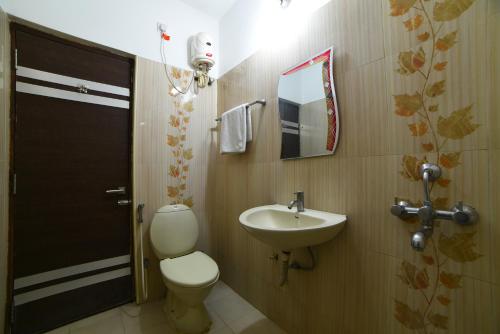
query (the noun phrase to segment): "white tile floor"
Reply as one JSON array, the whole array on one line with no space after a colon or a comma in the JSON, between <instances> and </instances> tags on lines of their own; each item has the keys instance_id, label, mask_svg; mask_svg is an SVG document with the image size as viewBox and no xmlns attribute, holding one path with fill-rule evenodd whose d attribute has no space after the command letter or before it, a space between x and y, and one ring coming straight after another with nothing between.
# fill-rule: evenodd
<instances>
[{"instance_id":1,"label":"white tile floor","mask_svg":"<svg viewBox=\"0 0 500 334\"><path fill-rule=\"evenodd\" d=\"M162 309L163 301L157 301L141 305L128 304L81 320L49 332L51 334L175 334L177 333L167 325L166 317ZM213 322L209 334L286 334L285 332L237 294L223 282L219 281L205 302Z\"/></svg>"}]
</instances>

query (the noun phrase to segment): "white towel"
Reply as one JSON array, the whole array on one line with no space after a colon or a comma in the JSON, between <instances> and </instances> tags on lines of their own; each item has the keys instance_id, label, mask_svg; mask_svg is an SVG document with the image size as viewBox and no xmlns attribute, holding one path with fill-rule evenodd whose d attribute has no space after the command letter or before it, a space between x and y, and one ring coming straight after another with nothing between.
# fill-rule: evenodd
<instances>
[{"instance_id":1,"label":"white towel","mask_svg":"<svg viewBox=\"0 0 500 334\"><path fill-rule=\"evenodd\" d=\"M241 105L222 114L221 118L220 147L220 154L229 153L243 153L246 149L246 143L248 140L248 119L250 118L247 111L246 105ZM250 141L251 139L251 120L250 122Z\"/></svg>"},{"instance_id":2,"label":"white towel","mask_svg":"<svg viewBox=\"0 0 500 334\"><path fill-rule=\"evenodd\" d=\"M244 107L246 111L246 140L247 142L251 142L253 138L252 133L252 125L251 112L250 107L247 106L249 105L244 105Z\"/></svg>"}]
</instances>

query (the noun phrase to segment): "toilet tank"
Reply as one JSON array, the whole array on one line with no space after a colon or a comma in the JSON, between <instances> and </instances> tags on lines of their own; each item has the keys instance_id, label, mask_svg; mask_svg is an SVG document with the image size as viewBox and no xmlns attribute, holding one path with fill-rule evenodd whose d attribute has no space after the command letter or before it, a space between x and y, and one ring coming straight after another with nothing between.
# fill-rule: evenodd
<instances>
[{"instance_id":1,"label":"toilet tank","mask_svg":"<svg viewBox=\"0 0 500 334\"><path fill-rule=\"evenodd\" d=\"M150 237L153 249L156 255L160 259L171 258L187 254L193 251L199 235L199 229L196 217L190 208L185 205L178 204L176 205L168 205L160 208L155 214L150 227Z\"/></svg>"}]
</instances>

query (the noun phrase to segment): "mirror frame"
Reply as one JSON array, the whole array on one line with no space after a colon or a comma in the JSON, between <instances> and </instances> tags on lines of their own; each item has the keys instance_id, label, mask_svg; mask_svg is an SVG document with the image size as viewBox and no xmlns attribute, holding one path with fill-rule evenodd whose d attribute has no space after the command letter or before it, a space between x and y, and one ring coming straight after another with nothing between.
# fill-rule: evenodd
<instances>
[{"instance_id":1,"label":"mirror frame","mask_svg":"<svg viewBox=\"0 0 500 334\"><path fill-rule=\"evenodd\" d=\"M300 70L319 63L323 63L323 78L326 70L328 81L328 87L324 86L325 92L325 97L327 106L328 124L326 149L332 153L314 155L285 158L279 158L282 160L288 160L299 159L322 156L329 156L334 154L337 148L340 134L340 122L333 73L334 50L333 46L291 67L280 74L280 78L285 75L291 74ZM280 121L280 126L281 138L283 138L282 133L282 127L279 106L279 95L277 108Z\"/></svg>"}]
</instances>

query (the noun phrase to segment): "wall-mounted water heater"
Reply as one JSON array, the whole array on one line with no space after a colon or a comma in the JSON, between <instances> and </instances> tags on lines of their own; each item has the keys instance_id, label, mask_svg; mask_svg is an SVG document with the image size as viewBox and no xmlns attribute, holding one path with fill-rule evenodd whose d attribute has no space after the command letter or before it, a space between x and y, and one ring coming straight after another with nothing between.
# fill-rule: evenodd
<instances>
[{"instance_id":1,"label":"wall-mounted water heater","mask_svg":"<svg viewBox=\"0 0 500 334\"><path fill-rule=\"evenodd\" d=\"M214 41L210 35L204 32L200 32L194 36L191 41L191 62L194 68L198 69L204 67L211 68L215 64L214 45L213 46Z\"/></svg>"},{"instance_id":2,"label":"wall-mounted water heater","mask_svg":"<svg viewBox=\"0 0 500 334\"><path fill-rule=\"evenodd\" d=\"M205 87L209 83L210 79L208 76L208 73L215 63L214 41L210 35L204 32L201 32L192 37L191 42L190 54L191 56L191 63L194 68L196 72L195 79L198 83L198 87Z\"/></svg>"},{"instance_id":3,"label":"wall-mounted water heater","mask_svg":"<svg viewBox=\"0 0 500 334\"><path fill-rule=\"evenodd\" d=\"M204 88L207 84L210 85L215 80L208 76L208 73L215 63L214 41L208 33L202 32L198 33L190 38L190 45L188 46L190 53L189 57L194 70L192 78L187 87L183 88L178 87L169 75L169 71L167 67L167 59L166 57L164 43L171 40L171 36L167 32L167 25L158 21L157 25L157 29L160 33L161 43L160 53L166 76L173 88L171 91L173 95L182 94L187 94L192 86L193 82L197 82L194 86L196 92L198 88Z\"/></svg>"}]
</instances>

